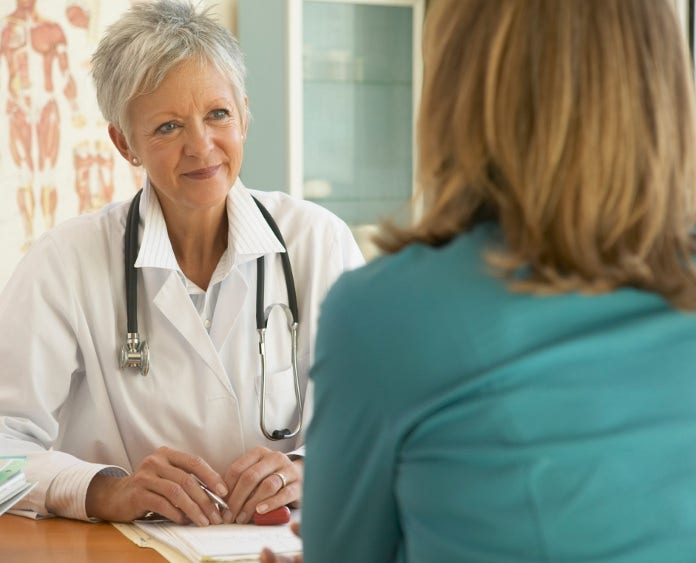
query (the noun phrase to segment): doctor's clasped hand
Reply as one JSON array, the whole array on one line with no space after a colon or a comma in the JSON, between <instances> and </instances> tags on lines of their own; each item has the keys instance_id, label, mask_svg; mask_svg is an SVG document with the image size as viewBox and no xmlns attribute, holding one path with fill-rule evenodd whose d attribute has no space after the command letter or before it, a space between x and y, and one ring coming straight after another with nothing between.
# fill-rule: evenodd
<instances>
[{"instance_id":1,"label":"doctor's clasped hand","mask_svg":"<svg viewBox=\"0 0 696 563\"><path fill-rule=\"evenodd\" d=\"M27 455L26 478L40 484L17 506L34 514L128 522L154 512L179 523L249 522L255 513L301 504L305 429L312 414L312 389L309 377L319 305L339 274L364 262L347 224L322 207L281 193L248 189L239 178L252 105L246 94L244 60L234 37L203 10L184 0L158 0L135 4L107 29L91 60L98 103L108 125L108 135L123 159L147 173L142 186L132 199L62 223L33 243L0 296L0 327L7 336L0 344L0 455Z\"/></svg>"},{"instance_id":2,"label":"doctor's clasped hand","mask_svg":"<svg viewBox=\"0 0 696 563\"><path fill-rule=\"evenodd\" d=\"M111 477L98 475L92 480L87 496L87 513L104 520L121 521L135 520L149 513L155 513L179 524L193 523L199 525L230 523L247 524L255 511L263 514L282 506L297 505L302 491L302 461L289 461L285 454L261 447L255 448L234 462L227 472L224 480L201 458L163 446L147 457L129 477ZM227 508L220 506L203 490L201 483L227 504Z\"/></svg>"},{"instance_id":3,"label":"doctor's clasped hand","mask_svg":"<svg viewBox=\"0 0 696 563\"><path fill-rule=\"evenodd\" d=\"M303 478L303 461L300 459L292 461L285 454L262 447L257 447L236 460L225 473L225 482L231 488L227 502L230 514L225 514L225 521L235 521L239 523L248 523L255 511L263 514L282 506L299 507L301 498Z\"/></svg>"},{"instance_id":4,"label":"doctor's clasped hand","mask_svg":"<svg viewBox=\"0 0 696 563\"><path fill-rule=\"evenodd\" d=\"M114 477L98 475L92 480L87 496L87 512L92 516L111 521L128 521L140 518L148 513L153 512L180 524L194 523L198 525L218 524L224 522L220 510L201 487L195 476L205 483L214 483L211 488L223 497L228 495L228 490L219 475L201 458L165 447L161 447L145 458L137 469L129 477Z\"/></svg>"},{"instance_id":5,"label":"doctor's clasped hand","mask_svg":"<svg viewBox=\"0 0 696 563\"><path fill-rule=\"evenodd\" d=\"M234 462L227 472L225 481L201 458L162 446L152 454L147 456L133 474L127 477L96 476L91 482L87 497L87 513L104 520L121 521L135 520L151 512L158 514L180 524L194 523L200 525L227 523L249 523L254 512L265 513L281 506L290 505L297 506L302 491L302 461L292 461L284 454L261 447L255 448ZM225 501L229 509L217 505L203 489L201 482Z\"/></svg>"}]
</instances>

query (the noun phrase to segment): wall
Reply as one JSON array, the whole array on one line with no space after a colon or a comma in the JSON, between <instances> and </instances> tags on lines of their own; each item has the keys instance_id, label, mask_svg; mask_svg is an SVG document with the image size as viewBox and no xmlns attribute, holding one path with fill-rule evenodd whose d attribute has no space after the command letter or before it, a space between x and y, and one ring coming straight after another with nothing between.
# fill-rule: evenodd
<instances>
[{"instance_id":1,"label":"wall","mask_svg":"<svg viewBox=\"0 0 696 563\"><path fill-rule=\"evenodd\" d=\"M213 11L219 16L222 23L236 35L237 31L237 22L238 0L205 0L205 4L212 7Z\"/></svg>"}]
</instances>

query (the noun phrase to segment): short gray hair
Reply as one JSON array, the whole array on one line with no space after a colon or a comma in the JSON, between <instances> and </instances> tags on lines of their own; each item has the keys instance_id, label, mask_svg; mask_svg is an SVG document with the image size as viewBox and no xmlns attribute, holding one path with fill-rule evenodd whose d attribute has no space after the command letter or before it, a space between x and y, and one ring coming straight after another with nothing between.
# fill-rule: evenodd
<instances>
[{"instance_id":1,"label":"short gray hair","mask_svg":"<svg viewBox=\"0 0 696 563\"><path fill-rule=\"evenodd\" d=\"M98 105L106 121L114 125L129 137L131 130L126 116L129 104L135 97L154 91L173 68L185 59L192 59L213 64L224 76L228 77L233 88L235 100L243 126L247 126L248 116L245 101L245 68L242 54L236 40L229 31L209 15L209 9L199 10L188 0L156 0L135 4L107 29L92 57L92 76L94 80Z\"/></svg>"}]
</instances>

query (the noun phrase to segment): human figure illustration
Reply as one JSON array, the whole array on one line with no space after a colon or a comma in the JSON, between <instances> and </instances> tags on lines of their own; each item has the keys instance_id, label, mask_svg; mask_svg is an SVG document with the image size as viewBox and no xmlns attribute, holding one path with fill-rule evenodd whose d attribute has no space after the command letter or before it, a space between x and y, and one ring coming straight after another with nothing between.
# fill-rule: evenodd
<instances>
[{"instance_id":1,"label":"human figure illustration","mask_svg":"<svg viewBox=\"0 0 696 563\"><path fill-rule=\"evenodd\" d=\"M56 187L55 171L60 145L60 114L55 92L61 92L70 104L73 115L73 125L79 127L82 122L77 103L77 88L69 67L66 38L61 26L56 22L48 19L37 11L36 0L16 0L16 9L2 18L0 37L0 60L6 60L8 89L7 100L7 112L9 123L9 147L12 158L19 171L19 183L16 194L18 207L24 227L24 242L22 250L26 250L34 239L35 229L34 219L37 189L45 229L54 226L58 199Z\"/></svg>"},{"instance_id":2,"label":"human figure illustration","mask_svg":"<svg viewBox=\"0 0 696 563\"><path fill-rule=\"evenodd\" d=\"M85 126L79 139L72 149L72 157L78 214L95 211L112 201L114 190L114 150L104 131L106 125L100 115L91 88L80 88L80 106L86 115ZM78 2L68 2L65 11L66 18L75 31L71 35L71 62L76 71L86 76L90 71L91 66L89 58L95 47L99 32L98 17L98 7L95 0Z\"/></svg>"},{"instance_id":3,"label":"human figure illustration","mask_svg":"<svg viewBox=\"0 0 696 563\"><path fill-rule=\"evenodd\" d=\"M78 214L97 210L112 201L114 189L114 157L112 148L106 140L97 140L93 141L85 140L77 144L73 150L73 161L75 172L75 185L78 198Z\"/></svg>"}]
</instances>

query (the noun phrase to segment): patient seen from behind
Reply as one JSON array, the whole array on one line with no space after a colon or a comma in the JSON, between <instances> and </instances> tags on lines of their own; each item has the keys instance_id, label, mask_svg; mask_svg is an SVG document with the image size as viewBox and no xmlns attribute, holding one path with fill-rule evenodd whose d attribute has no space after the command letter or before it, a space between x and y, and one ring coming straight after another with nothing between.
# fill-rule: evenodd
<instances>
[{"instance_id":1,"label":"patient seen from behind","mask_svg":"<svg viewBox=\"0 0 696 563\"><path fill-rule=\"evenodd\" d=\"M531 562L674 563L693 561L696 553L696 275L693 239L696 153L693 77L685 40L670 0L433 0L427 14L424 41L424 79L418 126L418 168L424 212L410 227L385 226L380 240L387 255L339 278L323 304L318 332L316 361L310 373L316 389L314 418L308 433L302 530L305 562Z\"/></svg>"}]
</instances>

